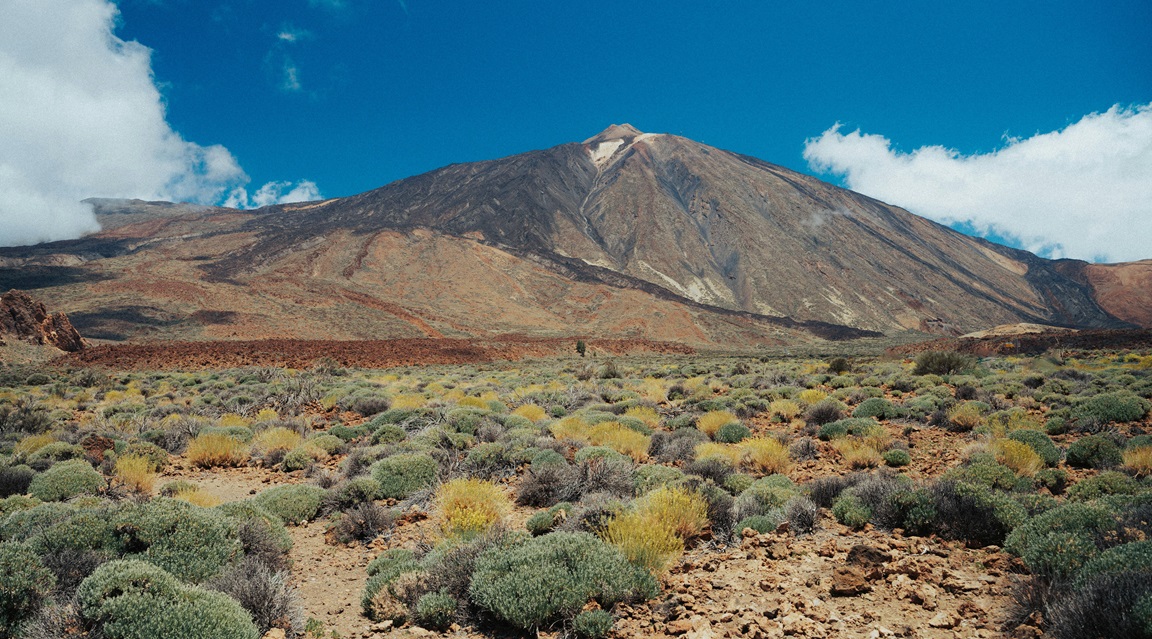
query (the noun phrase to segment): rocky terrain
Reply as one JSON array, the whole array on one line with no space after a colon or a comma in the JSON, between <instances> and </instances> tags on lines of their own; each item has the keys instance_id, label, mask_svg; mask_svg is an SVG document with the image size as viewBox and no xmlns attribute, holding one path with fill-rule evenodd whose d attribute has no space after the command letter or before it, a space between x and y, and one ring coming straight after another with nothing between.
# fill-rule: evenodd
<instances>
[{"instance_id":1,"label":"rocky terrain","mask_svg":"<svg viewBox=\"0 0 1152 639\"><path fill-rule=\"evenodd\" d=\"M85 342L64 313L49 314L44 304L22 291L12 290L0 296L0 346L8 345L6 340L19 340L33 345L50 346L65 352L76 352L85 349Z\"/></svg>"}]
</instances>

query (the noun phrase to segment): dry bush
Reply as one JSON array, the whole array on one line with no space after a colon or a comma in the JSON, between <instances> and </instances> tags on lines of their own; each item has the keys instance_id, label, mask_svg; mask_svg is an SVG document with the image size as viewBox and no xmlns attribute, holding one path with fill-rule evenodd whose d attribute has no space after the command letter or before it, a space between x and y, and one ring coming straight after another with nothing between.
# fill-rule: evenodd
<instances>
[{"instance_id":1,"label":"dry bush","mask_svg":"<svg viewBox=\"0 0 1152 639\"><path fill-rule=\"evenodd\" d=\"M802 411L801 406L795 401L788 399L781 399L770 402L769 410L773 415L778 415L786 421L790 421L800 415Z\"/></svg>"},{"instance_id":2,"label":"dry bush","mask_svg":"<svg viewBox=\"0 0 1152 639\"><path fill-rule=\"evenodd\" d=\"M189 444L186 452L186 456L191 465L208 468L222 466L239 466L245 463L249 457L248 446L243 442L222 433L206 433L198 436Z\"/></svg>"},{"instance_id":3,"label":"dry bush","mask_svg":"<svg viewBox=\"0 0 1152 639\"><path fill-rule=\"evenodd\" d=\"M703 461L710 458L718 458L727 462L729 466L736 467L740 465L744 456L744 450L740 445L709 442L704 442L699 444L695 448L695 454L697 462Z\"/></svg>"},{"instance_id":4,"label":"dry bush","mask_svg":"<svg viewBox=\"0 0 1152 639\"><path fill-rule=\"evenodd\" d=\"M786 474L792 466L788 450L783 444L774 438L768 437L759 437L741 441L738 446L744 453L744 461L746 466L768 474Z\"/></svg>"},{"instance_id":5,"label":"dry bush","mask_svg":"<svg viewBox=\"0 0 1152 639\"><path fill-rule=\"evenodd\" d=\"M1146 477L1152 474L1152 446L1139 446L1124 451L1123 456L1123 467L1137 477Z\"/></svg>"},{"instance_id":6,"label":"dry bush","mask_svg":"<svg viewBox=\"0 0 1152 639\"><path fill-rule=\"evenodd\" d=\"M180 490L173 495L173 499L184 501L191 504L205 508L211 508L219 505L222 501L220 498L200 488L193 487Z\"/></svg>"},{"instance_id":7,"label":"dry bush","mask_svg":"<svg viewBox=\"0 0 1152 639\"><path fill-rule=\"evenodd\" d=\"M514 415L520 416L535 422L539 421L546 418L547 414L545 410L539 406L532 404L524 404L515 409L512 413Z\"/></svg>"},{"instance_id":8,"label":"dry bush","mask_svg":"<svg viewBox=\"0 0 1152 639\"><path fill-rule=\"evenodd\" d=\"M721 410L706 413L697 418L697 428L706 434L710 437L714 437L717 431L724 425L729 423L738 422L738 417L729 411Z\"/></svg>"},{"instance_id":9,"label":"dry bush","mask_svg":"<svg viewBox=\"0 0 1152 639\"><path fill-rule=\"evenodd\" d=\"M984 418L978 406L972 403L964 403L955 407L948 412L948 419L949 429L960 432L968 432L980 426L984 423Z\"/></svg>"},{"instance_id":10,"label":"dry bush","mask_svg":"<svg viewBox=\"0 0 1152 639\"><path fill-rule=\"evenodd\" d=\"M256 435L253 441L253 447L265 455L279 451L288 452L298 447L303 439L297 431L282 427L274 427L265 430Z\"/></svg>"},{"instance_id":11,"label":"dry bush","mask_svg":"<svg viewBox=\"0 0 1152 639\"><path fill-rule=\"evenodd\" d=\"M441 529L445 536L451 538L470 539L485 532L504 519L511 510L511 503L503 488L494 483L471 478L453 480L441 485L435 496L436 509L440 522Z\"/></svg>"},{"instance_id":12,"label":"dry bush","mask_svg":"<svg viewBox=\"0 0 1152 639\"><path fill-rule=\"evenodd\" d=\"M614 517L604 528L601 535L605 542L618 548L629 562L646 570L654 575L660 575L667 571L684 550L684 541L676 535L672 527L639 512L629 511Z\"/></svg>"},{"instance_id":13,"label":"dry bush","mask_svg":"<svg viewBox=\"0 0 1152 639\"><path fill-rule=\"evenodd\" d=\"M1043 459L1027 444L1011 439L995 439L990 447L998 462L1012 469L1018 476L1031 477L1045 467Z\"/></svg>"},{"instance_id":14,"label":"dry bush","mask_svg":"<svg viewBox=\"0 0 1152 639\"><path fill-rule=\"evenodd\" d=\"M147 457L135 455L126 455L117 459L115 463L115 477L119 484L125 486L138 493L148 494L152 492L157 476L154 463Z\"/></svg>"},{"instance_id":15,"label":"dry bush","mask_svg":"<svg viewBox=\"0 0 1152 639\"><path fill-rule=\"evenodd\" d=\"M708 503L699 493L678 487L660 487L648 493L638 501L636 511L671 528L680 539L687 541L700 535L708 523Z\"/></svg>"},{"instance_id":16,"label":"dry bush","mask_svg":"<svg viewBox=\"0 0 1152 639\"><path fill-rule=\"evenodd\" d=\"M882 455L874 448L855 438L843 438L834 441L833 445L849 468L856 470L868 468L874 468L880 465L882 461Z\"/></svg>"}]
</instances>

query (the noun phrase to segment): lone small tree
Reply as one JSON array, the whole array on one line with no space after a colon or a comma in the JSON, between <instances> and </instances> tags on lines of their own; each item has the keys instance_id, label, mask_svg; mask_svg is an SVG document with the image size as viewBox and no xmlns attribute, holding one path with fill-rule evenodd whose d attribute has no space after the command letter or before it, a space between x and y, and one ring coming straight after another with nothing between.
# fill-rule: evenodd
<instances>
[{"instance_id":1,"label":"lone small tree","mask_svg":"<svg viewBox=\"0 0 1152 639\"><path fill-rule=\"evenodd\" d=\"M576 345L576 350L578 354L582 357L584 357L586 352L586 343L582 340L577 340Z\"/></svg>"}]
</instances>

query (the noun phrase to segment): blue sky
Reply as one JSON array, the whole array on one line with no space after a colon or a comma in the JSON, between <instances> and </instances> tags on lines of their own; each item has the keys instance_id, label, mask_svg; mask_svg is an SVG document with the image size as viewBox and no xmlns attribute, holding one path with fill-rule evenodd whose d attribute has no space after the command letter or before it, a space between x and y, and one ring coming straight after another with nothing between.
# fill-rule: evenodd
<instances>
[{"instance_id":1,"label":"blue sky","mask_svg":"<svg viewBox=\"0 0 1152 639\"><path fill-rule=\"evenodd\" d=\"M901 204L897 173L917 168L911 156L924 148L944 148L957 163L997 154L1014 140L1060 131L1119 105L1114 121L1132 137L1131 125L1152 117L1152 70L1152 4L1145 0L1092 3L1051 0L1024 2L686 2L369 0L119 0L113 37L149 48L152 78L165 108L163 118L173 133L199 149L225 149L235 166L209 170L246 186L241 205L271 202L305 181L304 195L345 196L454 162L494 158L589 137L613 122L629 122L644 131L674 133L807 172ZM1096 245L1070 250L1069 240L1002 221L1011 211L985 215L943 211L919 203L921 214L1003 237L1047 254L1103 259L1140 257L1138 248L1114 255ZM1142 138L1112 173L1152 178L1152 145ZM47 13L87 5L112 5L110 0L0 0ZM883 139L892 171L880 178L865 170L880 156L860 156L860 148ZM225 201L229 189L189 190L192 199ZM1119 219L1152 218L1152 211L1133 205ZM173 194L172 188L145 188L141 194ZM987 192L971 206L984 211ZM257 188L278 185L258 199ZM805 143L824 135L818 148ZM999 159L986 170L1001 171Z\"/></svg>"}]
</instances>

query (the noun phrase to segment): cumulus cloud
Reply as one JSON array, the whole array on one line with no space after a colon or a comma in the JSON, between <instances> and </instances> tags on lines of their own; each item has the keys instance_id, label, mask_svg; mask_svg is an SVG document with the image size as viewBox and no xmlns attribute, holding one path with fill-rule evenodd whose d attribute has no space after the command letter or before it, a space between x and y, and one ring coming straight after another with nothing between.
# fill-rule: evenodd
<instances>
[{"instance_id":1,"label":"cumulus cloud","mask_svg":"<svg viewBox=\"0 0 1152 639\"><path fill-rule=\"evenodd\" d=\"M966 224L982 235L995 234L1017 240L1023 247L1043 255L1101 261L1125 261L1152 257L1152 104L1127 108L1117 105L1105 112L1090 114L1064 129L1023 138L1007 138L1004 148L985 154L965 155L942 146L925 146L908 153L896 151L887 137L856 131L844 134L838 124L805 143L804 157L814 170L842 176L847 187L946 224Z\"/></svg>"},{"instance_id":2,"label":"cumulus cloud","mask_svg":"<svg viewBox=\"0 0 1152 639\"><path fill-rule=\"evenodd\" d=\"M296 183L285 181L277 181L266 183L251 195L242 187L235 188L230 194L224 205L235 208L257 208L277 204L284 204L320 200L322 196L316 184L308 180L302 180Z\"/></svg>"},{"instance_id":3,"label":"cumulus cloud","mask_svg":"<svg viewBox=\"0 0 1152 639\"><path fill-rule=\"evenodd\" d=\"M217 204L249 180L233 155L222 145L203 146L183 139L167 122L164 103L151 72L150 50L141 44L121 40L113 34L118 11L110 0L4 0L0 5L0 245L18 245L73 238L99 229L90 206L79 202L87 197L130 197Z\"/></svg>"}]
</instances>

